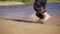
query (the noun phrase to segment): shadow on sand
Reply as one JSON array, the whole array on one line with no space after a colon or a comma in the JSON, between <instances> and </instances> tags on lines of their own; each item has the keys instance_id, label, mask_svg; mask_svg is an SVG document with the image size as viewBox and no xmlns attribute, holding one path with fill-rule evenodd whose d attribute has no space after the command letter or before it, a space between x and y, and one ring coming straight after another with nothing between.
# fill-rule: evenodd
<instances>
[{"instance_id":1,"label":"shadow on sand","mask_svg":"<svg viewBox=\"0 0 60 34\"><path fill-rule=\"evenodd\" d=\"M22 22L33 23L33 21L27 20L23 20L11 19L4 19L6 20L10 20L18 22Z\"/></svg>"},{"instance_id":2,"label":"shadow on sand","mask_svg":"<svg viewBox=\"0 0 60 34\"><path fill-rule=\"evenodd\" d=\"M33 23L44 24L44 22L39 22L41 21L36 22L29 20L24 20L12 19L4 19L6 20L10 20L18 22L29 23Z\"/></svg>"}]
</instances>

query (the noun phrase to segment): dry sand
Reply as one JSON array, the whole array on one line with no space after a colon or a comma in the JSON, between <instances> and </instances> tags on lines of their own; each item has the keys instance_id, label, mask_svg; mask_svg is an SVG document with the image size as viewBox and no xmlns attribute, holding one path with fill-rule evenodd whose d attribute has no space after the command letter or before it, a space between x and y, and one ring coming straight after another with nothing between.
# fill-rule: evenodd
<instances>
[{"instance_id":1,"label":"dry sand","mask_svg":"<svg viewBox=\"0 0 60 34\"><path fill-rule=\"evenodd\" d=\"M18 2L0 2L0 6L12 5L24 5L26 3Z\"/></svg>"}]
</instances>

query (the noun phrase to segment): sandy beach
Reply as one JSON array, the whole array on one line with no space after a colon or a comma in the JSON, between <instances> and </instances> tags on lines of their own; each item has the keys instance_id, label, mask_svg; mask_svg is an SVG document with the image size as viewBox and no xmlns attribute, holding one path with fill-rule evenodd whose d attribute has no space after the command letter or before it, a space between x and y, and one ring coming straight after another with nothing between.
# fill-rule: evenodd
<instances>
[{"instance_id":1,"label":"sandy beach","mask_svg":"<svg viewBox=\"0 0 60 34\"><path fill-rule=\"evenodd\" d=\"M38 20L37 19L37 18L34 13L35 13L32 7L32 5L7 5L3 6L5 5L2 6L1 4L0 9L0 34L60 34L60 10L59 6L60 8L60 3L51 3L53 4L48 4L47 9L48 13L52 16L47 20L49 21L47 21L43 24L33 23L32 21ZM57 7L56 8L56 6L57 6Z\"/></svg>"}]
</instances>

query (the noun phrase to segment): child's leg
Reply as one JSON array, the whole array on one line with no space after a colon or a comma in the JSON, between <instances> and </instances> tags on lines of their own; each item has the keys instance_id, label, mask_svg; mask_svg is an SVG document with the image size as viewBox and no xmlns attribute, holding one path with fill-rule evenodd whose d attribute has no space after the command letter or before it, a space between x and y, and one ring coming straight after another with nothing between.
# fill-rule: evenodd
<instances>
[{"instance_id":1,"label":"child's leg","mask_svg":"<svg viewBox=\"0 0 60 34\"><path fill-rule=\"evenodd\" d=\"M50 17L46 11L45 9L46 5L45 2L41 2L36 4L35 2L34 7L35 12L36 10L36 16L40 19L37 21L41 21L39 22L44 21L45 21ZM43 12L41 8L43 7Z\"/></svg>"},{"instance_id":2,"label":"child's leg","mask_svg":"<svg viewBox=\"0 0 60 34\"><path fill-rule=\"evenodd\" d=\"M50 18L50 16L47 12L45 8L46 8L46 5L47 1L46 3L42 3L43 5L42 4L43 11L42 15L45 17L41 20L46 21Z\"/></svg>"}]
</instances>

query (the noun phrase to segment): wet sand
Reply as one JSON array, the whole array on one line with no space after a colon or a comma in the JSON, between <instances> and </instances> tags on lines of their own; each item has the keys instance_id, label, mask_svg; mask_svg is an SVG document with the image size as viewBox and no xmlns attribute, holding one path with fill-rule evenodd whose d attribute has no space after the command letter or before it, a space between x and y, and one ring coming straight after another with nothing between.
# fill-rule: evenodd
<instances>
[{"instance_id":1,"label":"wet sand","mask_svg":"<svg viewBox=\"0 0 60 34\"><path fill-rule=\"evenodd\" d=\"M10 20L5 20L1 19L0 22L0 34L60 34L60 26L55 26L49 25L39 24L33 23L29 23L23 22L25 23L21 22L18 22Z\"/></svg>"},{"instance_id":2,"label":"wet sand","mask_svg":"<svg viewBox=\"0 0 60 34\"><path fill-rule=\"evenodd\" d=\"M0 19L9 20L15 21L18 22L24 22L33 23L31 22L35 21L39 19L34 15L30 16L26 16L24 17L20 16L22 17L16 16L18 17L13 16L15 17L9 16L0 16ZM60 26L60 15L51 15L53 14L49 15L52 16L43 24L50 25Z\"/></svg>"}]
</instances>

